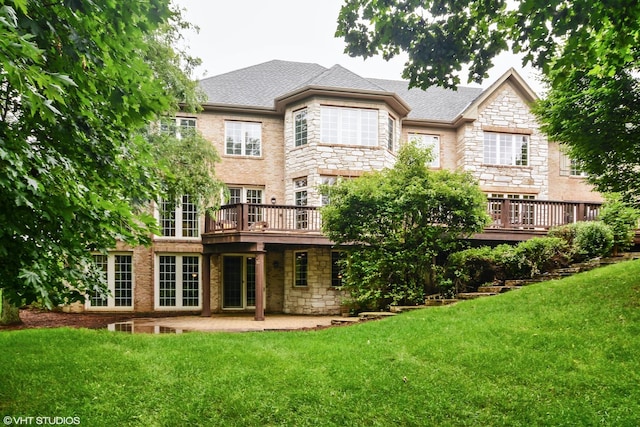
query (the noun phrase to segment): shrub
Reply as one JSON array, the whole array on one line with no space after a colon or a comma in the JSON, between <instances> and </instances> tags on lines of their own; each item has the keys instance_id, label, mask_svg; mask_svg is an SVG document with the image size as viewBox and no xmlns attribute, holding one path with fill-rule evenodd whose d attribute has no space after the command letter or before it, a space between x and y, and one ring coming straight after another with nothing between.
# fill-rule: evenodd
<instances>
[{"instance_id":1,"label":"shrub","mask_svg":"<svg viewBox=\"0 0 640 427\"><path fill-rule=\"evenodd\" d=\"M499 268L494 256L493 251L490 247L482 247L478 248L472 248L453 253L448 257L447 264L447 271L444 278L451 280L456 291L461 292L475 291L477 287L485 283L495 280Z\"/></svg>"},{"instance_id":2,"label":"shrub","mask_svg":"<svg viewBox=\"0 0 640 427\"><path fill-rule=\"evenodd\" d=\"M505 266L505 270L510 274L511 278L529 278L541 273L545 272L568 265L570 258L567 254L569 246L563 239L555 237L536 237L518 244L514 249L511 259L507 256L505 258L510 265ZM517 270L512 262L517 262Z\"/></svg>"},{"instance_id":3,"label":"shrub","mask_svg":"<svg viewBox=\"0 0 640 427\"><path fill-rule=\"evenodd\" d=\"M640 211L621 201L619 196L615 195L609 195L602 207L598 219L605 223L611 228L613 235L613 251L615 256L620 251L628 249L633 245L633 241L635 229L638 225L638 220L640 217Z\"/></svg>"},{"instance_id":4,"label":"shrub","mask_svg":"<svg viewBox=\"0 0 640 427\"><path fill-rule=\"evenodd\" d=\"M599 221L589 221L576 223L576 235L573 241L573 255L576 261L581 261L604 256L610 255L614 242L614 236L610 227L603 222Z\"/></svg>"}]
</instances>

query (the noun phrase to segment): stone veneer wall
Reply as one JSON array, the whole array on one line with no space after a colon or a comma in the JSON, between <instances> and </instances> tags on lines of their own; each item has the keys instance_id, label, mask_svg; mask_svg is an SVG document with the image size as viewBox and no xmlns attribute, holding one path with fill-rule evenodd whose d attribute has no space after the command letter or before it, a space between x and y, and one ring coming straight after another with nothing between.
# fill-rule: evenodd
<instances>
[{"instance_id":1,"label":"stone veneer wall","mask_svg":"<svg viewBox=\"0 0 640 427\"><path fill-rule=\"evenodd\" d=\"M548 142L545 136L539 131L539 126L525 101L511 84L505 84L478 107L478 118L474 122L465 125L458 131L458 167L463 170L472 172L479 181L480 185L484 191L509 193L532 194L539 199L548 199L549 189ZM487 165L483 163L484 153L484 133L487 129L493 132L520 133L529 134L529 166L520 166Z\"/></svg>"},{"instance_id":2,"label":"stone veneer wall","mask_svg":"<svg viewBox=\"0 0 640 427\"><path fill-rule=\"evenodd\" d=\"M320 314L327 315L340 313L340 307L343 296L343 292L331 287L331 248L310 248L305 250L308 254L308 287L294 287L294 251L289 250L285 251L284 258L284 313L295 314Z\"/></svg>"},{"instance_id":3,"label":"stone veneer wall","mask_svg":"<svg viewBox=\"0 0 640 427\"><path fill-rule=\"evenodd\" d=\"M294 191L293 180L307 176L308 206L321 206L321 197L317 190L317 186L321 184L321 176L357 176L366 171L378 170L392 166L395 161L395 155L387 149L387 139L389 111L385 103L376 102L361 102L353 101L347 102L343 100L318 97L314 97L303 103L294 104L285 111L284 130L285 173L284 179L285 189L285 204L294 204ZM326 144L321 141L321 109L323 105L345 107L374 109L378 111L378 146L352 146L333 144ZM308 142L305 146L295 147L294 140L294 115L296 111L307 107ZM396 142L394 148L397 149L400 132L400 123L396 118L395 135Z\"/></svg>"}]
</instances>

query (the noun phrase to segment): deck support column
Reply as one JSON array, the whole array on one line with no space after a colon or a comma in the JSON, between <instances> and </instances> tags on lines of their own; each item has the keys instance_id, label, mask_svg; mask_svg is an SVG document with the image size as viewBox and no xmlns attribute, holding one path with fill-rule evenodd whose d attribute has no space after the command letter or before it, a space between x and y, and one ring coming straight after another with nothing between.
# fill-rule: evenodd
<instances>
[{"instance_id":1,"label":"deck support column","mask_svg":"<svg viewBox=\"0 0 640 427\"><path fill-rule=\"evenodd\" d=\"M202 306L201 317L211 317L211 282L210 280L211 254L205 253L202 259Z\"/></svg>"},{"instance_id":2,"label":"deck support column","mask_svg":"<svg viewBox=\"0 0 640 427\"><path fill-rule=\"evenodd\" d=\"M256 266L255 264L256 273L255 283L256 289L255 314L254 321L265 321L265 316L264 314L265 308L265 258L264 243L256 243Z\"/></svg>"}]
</instances>

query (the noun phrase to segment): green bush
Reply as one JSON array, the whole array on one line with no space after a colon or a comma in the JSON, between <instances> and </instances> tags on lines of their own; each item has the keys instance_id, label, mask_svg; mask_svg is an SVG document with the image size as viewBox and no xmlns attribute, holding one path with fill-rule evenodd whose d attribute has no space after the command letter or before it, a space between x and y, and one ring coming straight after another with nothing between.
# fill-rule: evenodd
<instances>
[{"instance_id":1,"label":"green bush","mask_svg":"<svg viewBox=\"0 0 640 427\"><path fill-rule=\"evenodd\" d=\"M602 207L598 219L606 224L611 228L613 235L613 250L615 256L620 251L628 250L633 244L633 240L640 216L640 211L621 201L619 196L615 195L609 195Z\"/></svg>"},{"instance_id":2,"label":"green bush","mask_svg":"<svg viewBox=\"0 0 640 427\"><path fill-rule=\"evenodd\" d=\"M475 291L480 286L487 283L509 279L527 278L567 265L571 259L567 256L568 250L568 245L562 238L541 237L532 239L520 243L514 246L506 244L499 245L494 248L484 247L469 249L451 254L448 259L443 281L450 281L458 292L464 292Z\"/></svg>"},{"instance_id":3,"label":"green bush","mask_svg":"<svg viewBox=\"0 0 640 427\"><path fill-rule=\"evenodd\" d=\"M589 221L576 223L576 235L573 242L573 256L576 261L581 261L604 256L610 255L614 242L614 236L610 227L602 221Z\"/></svg>"},{"instance_id":4,"label":"green bush","mask_svg":"<svg viewBox=\"0 0 640 427\"><path fill-rule=\"evenodd\" d=\"M456 292L465 292L474 291L482 284L493 281L499 273L499 267L494 256L492 248L488 247L481 247L479 248L472 248L453 253L448 258L446 272L444 277L452 282Z\"/></svg>"}]
</instances>

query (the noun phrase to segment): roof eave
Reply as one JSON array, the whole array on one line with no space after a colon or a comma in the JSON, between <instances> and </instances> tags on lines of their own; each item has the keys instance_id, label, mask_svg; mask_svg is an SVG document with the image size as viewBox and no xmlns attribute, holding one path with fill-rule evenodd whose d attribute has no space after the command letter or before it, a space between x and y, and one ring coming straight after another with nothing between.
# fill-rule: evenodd
<instances>
[{"instance_id":1,"label":"roof eave","mask_svg":"<svg viewBox=\"0 0 640 427\"><path fill-rule=\"evenodd\" d=\"M282 114L288 105L294 102L302 100L312 96L324 96L364 100L381 100L388 104L401 118L406 116L411 110L408 104L396 94L391 92L366 90L361 89L343 88L316 86L306 86L276 98L274 102L275 110Z\"/></svg>"},{"instance_id":2,"label":"roof eave","mask_svg":"<svg viewBox=\"0 0 640 427\"><path fill-rule=\"evenodd\" d=\"M216 103L203 103L202 106L204 111L216 111L247 114L276 115L280 114L275 108L258 106Z\"/></svg>"}]
</instances>

